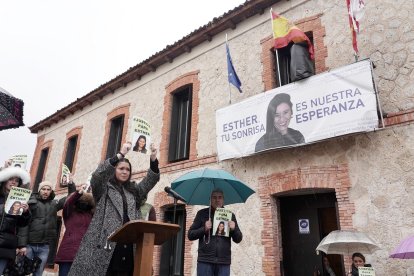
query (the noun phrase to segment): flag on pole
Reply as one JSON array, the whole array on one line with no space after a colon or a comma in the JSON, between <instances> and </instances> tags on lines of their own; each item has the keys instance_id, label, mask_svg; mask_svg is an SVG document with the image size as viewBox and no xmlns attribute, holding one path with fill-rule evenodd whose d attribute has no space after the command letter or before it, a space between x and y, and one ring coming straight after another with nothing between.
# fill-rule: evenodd
<instances>
[{"instance_id":1,"label":"flag on pole","mask_svg":"<svg viewBox=\"0 0 414 276\"><path fill-rule=\"evenodd\" d=\"M293 24L287 19L271 11L272 17L272 23L274 42L274 47L277 49L282 48L287 46L291 41L295 43L307 42L308 46L308 49L311 59L314 59L314 49L312 44L306 34Z\"/></svg>"},{"instance_id":2,"label":"flag on pole","mask_svg":"<svg viewBox=\"0 0 414 276\"><path fill-rule=\"evenodd\" d=\"M364 10L365 4L363 0L346 0L347 4L349 20L349 22L352 34L352 43L355 53L356 56L358 56L357 35L358 32L359 34L359 22L362 18L364 15Z\"/></svg>"},{"instance_id":3,"label":"flag on pole","mask_svg":"<svg viewBox=\"0 0 414 276\"><path fill-rule=\"evenodd\" d=\"M234 68L227 41L226 43L226 49L227 61L228 77L228 81L238 89L240 93L242 93L241 86L242 85L240 80Z\"/></svg>"}]
</instances>

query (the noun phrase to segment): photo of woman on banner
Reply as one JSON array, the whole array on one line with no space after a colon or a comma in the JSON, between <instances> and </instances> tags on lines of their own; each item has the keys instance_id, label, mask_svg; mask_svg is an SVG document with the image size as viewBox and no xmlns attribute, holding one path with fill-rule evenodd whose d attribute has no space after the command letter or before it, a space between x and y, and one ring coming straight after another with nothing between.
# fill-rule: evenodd
<instances>
[{"instance_id":1,"label":"photo of woman on banner","mask_svg":"<svg viewBox=\"0 0 414 276\"><path fill-rule=\"evenodd\" d=\"M137 152L141 152L141 153L145 154L147 153L146 144L146 136L144 135L140 135L136 141L136 142L133 148L133 151Z\"/></svg>"},{"instance_id":2,"label":"photo of woman on banner","mask_svg":"<svg viewBox=\"0 0 414 276\"><path fill-rule=\"evenodd\" d=\"M257 152L268 149L282 147L297 144L305 143L304 136L298 131L288 127L292 116L293 116L292 103L290 99L290 95L285 93L279 93L271 100L268 106L266 120L266 132L257 142L255 148L255 152Z\"/></svg>"}]
</instances>

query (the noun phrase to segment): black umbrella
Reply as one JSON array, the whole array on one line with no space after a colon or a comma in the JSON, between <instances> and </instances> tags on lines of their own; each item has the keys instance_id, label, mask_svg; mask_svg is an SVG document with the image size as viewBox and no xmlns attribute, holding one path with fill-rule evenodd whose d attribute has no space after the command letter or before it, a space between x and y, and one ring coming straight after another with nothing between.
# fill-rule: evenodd
<instances>
[{"instance_id":1,"label":"black umbrella","mask_svg":"<svg viewBox=\"0 0 414 276\"><path fill-rule=\"evenodd\" d=\"M24 102L21 100L14 97L8 92L0 87L0 130L8 129L13 128L17 128L24 125L23 120L23 110Z\"/></svg>"}]
</instances>

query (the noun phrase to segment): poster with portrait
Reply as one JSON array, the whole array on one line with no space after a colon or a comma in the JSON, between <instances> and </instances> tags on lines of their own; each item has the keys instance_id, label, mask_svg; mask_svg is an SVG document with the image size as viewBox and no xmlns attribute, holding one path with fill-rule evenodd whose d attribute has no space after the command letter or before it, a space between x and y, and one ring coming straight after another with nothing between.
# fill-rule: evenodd
<instances>
[{"instance_id":1,"label":"poster with portrait","mask_svg":"<svg viewBox=\"0 0 414 276\"><path fill-rule=\"evenodd\" d=\"M27 159L27 155L15 155L9 159L13 161L12 162L11 166L16 167L21 167L22 169L26 169Z\"/></svg>"},{"instance_id":2,"label":"poster with portrait","mask_svg":"<svg viewBox=\"0 0 414 276\"><path fill-rule=\"evenodd\" d=\"M62 164L61 179L60 184L62 187L66 187L68 185L69 181L70 169L64 164Z\"/></svg>"},{"instance_id":3,"label":"poster with portrait","mask_svg":"<svg viewBox=\"0 0 414 276\"><path fill-rule=\"evenodd\" d=\"M358 267L359 276L375 276L375 272L374 268L370 267Z\"/></svg>"},{"instance_id":4,"label":"poster with portrait","mask_svg":"<svg viewBox=\"0 0 414 276\"><path fill-rule=\"evenodd\" d=\"M132 149L134 152L138 152L143 154L150 153L149 146L151 142L151 125L144 119L140 117L134 116L132 119L132 135L131 139L132 143Z\"/></svg>"},{"instance_id":5,"label":"poster with portrait","mask_svg":"<svg viewBox=\"0 0 414 276\"><path fill-rule=\"evenodd\" d=\"M379 128L379 121L377 113L377 97L374 86L370 60L364 60L340 68L334 69L324 73L255 95L240 102L220 109L216 111L216 140L219 161L232 158L238 158L269 150L299 146L346 134L373 131Z\"/></svg>"},{"instance_id":6,"label":"poster with portrait","mask_svg":"<svg viewBox=\"0 0 414 276\"><path fill-rule=\"evenodd\" d=\"M230 222L232 217L232 213L230 210L223 208L216 208L214 215L212 228L213 230L212 236L213 235L229 237L230 230L229 227L229 220Z\"/></svg>"},{"instance_id":7,"label":"poster with portrait","mask_svg":"<svg viewBox=\"0 0 414 276\"><path fill-rule=\"evenodd\" d=\"M6 214L13 215L21 215L23 212L23 208L20 206L24 203L27 203L29 199L31 194L31 190L19 187L12 187L10 191L4 206L4 211Z\"/></svg>"}]
</instances>

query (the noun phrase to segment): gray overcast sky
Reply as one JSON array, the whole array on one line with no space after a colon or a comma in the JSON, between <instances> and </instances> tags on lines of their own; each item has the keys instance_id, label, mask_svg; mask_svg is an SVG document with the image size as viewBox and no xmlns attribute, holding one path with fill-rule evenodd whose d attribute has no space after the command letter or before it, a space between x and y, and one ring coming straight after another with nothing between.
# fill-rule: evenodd
<instances>
[{"instance_id":1,"label":"gray overcast sky","mask_svg":"<svg viewBox=\"0 0 414 276\"><path fill-rule=\"evenodd\" d=\"M157 1L122 0L118 1L96 0L82 0L60 1L53 0L31 1L14 1L0 0L0 86L25 102L24 119L26 126L11 130L0 131L0 166L8 158L16 154L27 154L30 166L36 142L36 135L31 133L27 127L32 125L52 114L57 110L65 106L142 61L217 17L243 3L245 0L219 0L199 1L195 0Z\"/></svg>"}]
</instances>

